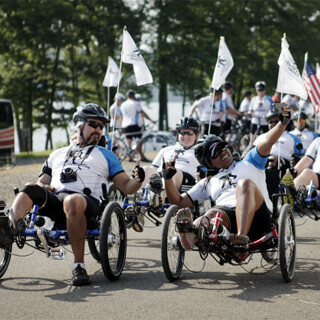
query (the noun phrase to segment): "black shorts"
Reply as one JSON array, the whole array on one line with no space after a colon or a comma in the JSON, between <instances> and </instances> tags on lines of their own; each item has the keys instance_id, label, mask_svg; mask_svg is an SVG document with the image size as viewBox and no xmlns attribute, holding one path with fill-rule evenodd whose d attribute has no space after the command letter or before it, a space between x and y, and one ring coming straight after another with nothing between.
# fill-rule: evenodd
<instances>
[{"instance_id":1,"label":"black shorts","mask_svg":"<svg viewBox=\"0 0 320 320\"><path fill-rule=\"evenodd\" d=\"M316 173L318 180L318 186L319 184L318 190L320 190L320 174L318 173Z\"/></svg>"},{"instance_id":2,"label":"black shorts","mask_svg":"<svg viewBox=\"0 0 320 320\"><path fill-rule=\"evenodd\" d=\"M271 214L264 201L263 203L254 216L248 235L251 241L254 241L260 238L271 230ZM218 208L226 212L229 218L230 222L230 233L237 233L237 226L236 219L235 208L230 208L226 206L216 206L213 208Z\"/></svg>"},{"instance_id":3,"label":"black shorts","mask_svg":"<svg viewBox=\"0 0 320 320\"><path fill-rule=\"evenodd\" d=\"M63 201L65 197L76 192L63 192L56 194L52 192L48 191L48 196L47 201L44 207L39 210L39 215L51 217L50 218L55 221L54 227L57 229L66 229L66 216L63 209ZM98 214L100 209L99 201L92 197L82 194L86 200L87 204L87 207L85 211L85 215L87 220L91 217L95 218ZM40 206L43 204L39 204ZM33 203L36 204L38 203Z\"/></svg>"},{"instance_id":4,"label":"black shorts","mask_svg":"<svg viewBox=\"0 0 320 320\"><path fill-rule=\"evenodd\" d=\"M136 125L130 125L123 129L126 137L127 138L131 139L132 138L141 138L142 136L143 127L140 127Z\"/></svg>"},{"instance_id":5,"label":"black shorts","mask_svg":"<svg viewBox=\"0 0 320 320\"><path fill-rule=\"evenodd\" d=\"M222 132L222 127L220 126L216 126L212 124L210 130L210 134L214 134L218 136L220 136ZM204 126L204 134L208 134L209 127L209 123L205 123Z\"/></svg>"},{"instance_id":6,"label":"black shorts","mask_svg":"<svg viewBox=\"0 0 320 320\"><path fill-rule=\"evenodd\" d=\"M258 125L256 124L252 124L251 122L250 133L254 134L257 130L258 129ZM268 131L268 125L261 125L260 128L260 132L257 133L260 134L261 132L264 133Z\"/></svg>"}]
</instances>

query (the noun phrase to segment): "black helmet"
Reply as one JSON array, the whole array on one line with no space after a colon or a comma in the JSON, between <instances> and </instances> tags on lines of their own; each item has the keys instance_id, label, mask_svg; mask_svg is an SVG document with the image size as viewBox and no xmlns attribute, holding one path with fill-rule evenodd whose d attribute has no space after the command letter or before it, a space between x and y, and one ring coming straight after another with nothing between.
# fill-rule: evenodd
<instances>
[{"instance_id":1,"label":"black helmet","mask_svg":"<svg viewBox=\"0 0 320 320\"><path fill-rule=\"evenodd\" d=\"M195 93L194 99L197 100L201 99L202 98L202 94L201 93L197 93L196 95Z\"/></svg>"},{"instance_id":2,"label":"black helmet","mask_svg":"<svg viewBox=\"0 0 320 320\"><path fill-rule=\"evenodd\" d=\"M208 169L213 169L211 163L211 159L214 158L215 151L217 150L217 146L219 145L219 149L229 145L228 144L228 143L222 140L219 136L213 135L211 135L202 142L198 143L195 147L195 155L197 159L200 164Z\"/></svg>"},{"instance_id":3,"label":"black helmet","mask_svg":"<svg viewBox=\"0 0 320 320\"><path fill-rule=\"evenodd\" d=\"M255 89L259 90L257 91L261 91L265 90L266 86L266 83L263 81L257 81L255 84Z\"/></svg>"},{"instance_id":4,"label":"black helmet","mask_svg":"<svg viewBox=\"0 0 320 320\"><path fill-rule=\"evenodd\" d=\"M105 111L104 112L103 108L96 104L92 103L89 103L82 106L78 106L76 111L73 115L73 122L76 124L78 121L90 119L98 119L102 120L104 125L109 122L108 118Z\"/></svg>"},{"instance_id":5,"label":"black helmet","mask_svg":"<svg viewBox=\"0 0 320 320\"><path fill-rule=\"evenodd\" d=\"M228 90L232 88L233 88L233 83L229 81L226 81L223 86L224 91L225 90Z\"/></svg>"},{"instance_id":6,"label":"black helmet","mask_svg":"<svg viewBox=\"0 0 320 320\"><path fill-rule=\"evenodd\" d=\"M302 111L300 114L300 119L308 120L306 119L308 118L306 113ZM299 116L299 111L297 111L293 114L293 118L291 119L296 120L297 120Z\"/></svg>"},{"instance_id":7,"label":"black helmet","mask_svg":"<svg viewBox=\"0 0 320 320\"><path fill-rule=\"evenodd\" d=\"M265 117L267 121L268 121L274 118L279 118L279 114L277 112L273 111L270 110L266 115Z\"/></svg>"},{"instance_id":8,"label":"black helmet","mask_svg":"<svg viewBox=\"0 0 320 320\"><path fill-rule=\"evenodd\" d=\"M136 92L134 90L130 89L131 90L128 90L126 94L127 98L135 98Z\"/></svg>"},{"instance_id":9,"label":"black helmet","mask_svg":"<svg viewBox=\"0 0 320 320\"><path fill-rule=\"evenodd\" d=\"M176 130L187 129L193 130L196 134L199 132L200 128L198 121L191 117L184 117L180 119L179 123L176 124Z\"/></svg>"},{"instance_id":10,"label":"black helmet","mask_svg":"<svg viewBox=\"0 0 320 320\"><path fill-rule=\"evenodd\" d=\"M253 95L251 94L253 93L249 90L245 90L244 95L246 97Z\"/></svg>"}]
</instances>

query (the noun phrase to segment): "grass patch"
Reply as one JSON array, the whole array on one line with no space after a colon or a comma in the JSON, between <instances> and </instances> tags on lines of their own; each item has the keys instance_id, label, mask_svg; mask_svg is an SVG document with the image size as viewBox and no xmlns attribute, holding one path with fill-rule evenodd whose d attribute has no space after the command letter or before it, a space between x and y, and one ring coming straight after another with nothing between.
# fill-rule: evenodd
<instances>
[{"instance_id":1,"label":"grass patch","mask_svg":"<svg viewBox=\"0 0 320 320\"><path fill-rule=\"evenodd\" d=\"M17 159L30 158L47 158L52 151L53 150L45 150L47 151L35 152L21 152L17 154L15 154L15 156Z\"/></svg>"}]
</instances>

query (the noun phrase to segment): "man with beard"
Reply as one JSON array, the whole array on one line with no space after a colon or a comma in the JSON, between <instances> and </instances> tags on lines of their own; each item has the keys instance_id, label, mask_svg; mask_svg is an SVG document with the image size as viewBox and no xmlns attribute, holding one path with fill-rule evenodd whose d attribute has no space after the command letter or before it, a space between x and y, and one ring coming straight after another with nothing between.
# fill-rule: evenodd
<instances>
[{"instance_id":1,"label":"man with beard","mask_svg":"<svg viewBox=\"0 0 320 320\"><path fill-rule=\"evenodd\" d=\"M0 246L7 241L13 241L13 234L15 226L23 221L26 214L35 204L39 206L39 214L50 218L55 221L54 227L60 229L67 229L74 256L74 266L72 284L76 286L86 285L90 283L84 262L84 252L87 229L90 228L100 210L100 200L102 196L102 183L108 184L107 179L113 181L118 188L126 194L133 194L139 189L144 178L144 172L142 168L136 167L132 178L124 172L122 165L114 153L98 145L104 127L108 121L106 113L100 106L93 103L78 107L73 116L73 121L77 130L76 136L69 146L58 149L51 153L49 157L45 162L39 176L37 183L27 183L24 188L16 197L11 209L12 229L8 227L12 234L0 232Z\"/></svg>"}]
</instances>

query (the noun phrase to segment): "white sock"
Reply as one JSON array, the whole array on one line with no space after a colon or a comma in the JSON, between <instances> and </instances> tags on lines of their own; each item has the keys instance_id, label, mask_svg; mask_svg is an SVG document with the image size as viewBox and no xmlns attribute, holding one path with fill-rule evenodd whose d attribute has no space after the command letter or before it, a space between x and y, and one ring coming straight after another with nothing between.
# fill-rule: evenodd
<instances>
[{"instance_id":1,"label":"white sock","mask_svg":"<svg viewBox=\"0 0 320 320\"><path fill-rule=\"evenodd\" d=\"M78 265L80 265L84 270L85 268L85 263L81 262L75 262L74 264L74 268L75 270Z\"/></svg>"}]
</instances>

